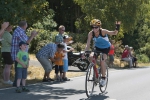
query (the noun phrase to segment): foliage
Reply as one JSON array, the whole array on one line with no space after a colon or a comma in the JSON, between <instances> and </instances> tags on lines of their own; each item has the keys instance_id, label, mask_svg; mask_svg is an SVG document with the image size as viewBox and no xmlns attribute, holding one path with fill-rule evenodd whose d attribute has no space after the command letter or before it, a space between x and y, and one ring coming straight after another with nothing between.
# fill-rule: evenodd
<instances>
[{"instance_id":1,"label":"foliage","mask_svg":"<svg viewBox=\"0 0 150 100\"><path fill-rule=\"evenodd\" d=\"M68 33L72 38L73 36L73 40L76 44L76 42L86 43L87 41L87 39L88 33Z\"/></svg>"},{"instance_id":2,"label":"foliage","mask_svg":"<svg viewBox=\"0 0 150 100\"><path fill-rule=\"evenodd\" d=\"M74 49L76 53L76 51L79 52L84 51L85 47L86 44L80 43L81 42L77 42L71 45Z\"/></svg>"},{"instance_id":3,"label":"foliage","mask_svg":"<svg viewBox=\"0 0 150 100\"><path fill-rule=\"evenodd\" d=\"M54 41L56 34L59 34L56 32L52 32L44 30L41 30L37 36L33 39L31 45L30 43L30 47L29 52L32 53L36 54L42 47L51 42L55 42Z\"/></svg>"},{"instance_id":4,"label":"foliage","mask_svg":"<svg viewBox=\"0 0 150 100\"><path fill-rule=\"evenodd\" d=\"M54 15L54 11L53 10L49 10L49 14L47 16L43 16L41 19L41 21L37 21L36 23L32 25L33 27L34 28L43 30L42 29L48 30L52 30L55 26L56 28L57 24L53 19Z\"/></svg>"},{"instance_id":5,"label":"foliage","mask_svg":"<svg viewBox=\"0 0 150 100\"><path fill-rule=\"evenodd\" d=\"M52 8L55 12L54 20L55 20L57 24L58 22L58 26L60 25L64 25L66 27L66 31L75 32L77 32L74 22L75 22L77 18L82 18L83 14L83 12L81 10L80 6L79 6L76 4L75 4L73 0L46 0L49 2L49 6L51 10Z\"/></svg>"},{"instance_id":6,"label":"foliage","mask_svg":"<svg viewBox=\"0 0 150 100\"><path fill-rule=\"evenodd\" d=\"M149 57L147 55L143 54L137 54L137 56L136 56L138 60L139 63L148 63L149 61Z\"/></svg>"},{"instance_id":7,"label":"foliage","mask_svg":"<svg viewBox=\"0 0 150 100\"><path fill-rule=\"evenodd\" d=\"M149 44L150 42L150 28L149 30L150 26L149 28L150 22L149 18L150 14L150 11L146 11L149 9L150 9L150 8L149 4L144 4L142 5L141 6L141 10L139 10L139 14L140 18L137 21L137 23L134 29L134 30L129 31L127 35L126 33L123 40L123 44L127 44L133 47L134 48L136 53L139 54L144 54L148 56L149 58L150 56L149 50L150 46Z\"/></svg>"},{"instance_id":8,"label":"foliage","mask_svg":"<svg viewBox=\"0 0 150 100\"><path fill-rule=\"evenodd\" d=\"M48 2L45 1L47 0L1 0L0 3L0 22L4 21L8 21L13 25L15 25L19 22L17 21L23 20L27 20L30 25L34 23L39 20L41 20L41 18L49 13L46 9L48 6Z\"/></svg>"},{"instance_id":9,"label":"foliage","mask_svg":"<svg viewBox=\"0 0 150 100\"><path fill-rule=\"evenodd\" d=\"M89 22L91 19L96 18L100 19L102 21L103 27L107 27L109 29L114 29L114 23L116 20L120 20L122 23L122 28L125 30L129 30L133 29L136 24L137 19L139 14L138 14L142 4L148 3L149 0L131 0L121 1L123 0L93 0L95 1L87 0L74 0L75 2L76 3L81 6L82 11L86 14L86 17L83 19L87 22ZM81 24L79 25L84 27L83 24Z\"/></svg>"}]
</instances>

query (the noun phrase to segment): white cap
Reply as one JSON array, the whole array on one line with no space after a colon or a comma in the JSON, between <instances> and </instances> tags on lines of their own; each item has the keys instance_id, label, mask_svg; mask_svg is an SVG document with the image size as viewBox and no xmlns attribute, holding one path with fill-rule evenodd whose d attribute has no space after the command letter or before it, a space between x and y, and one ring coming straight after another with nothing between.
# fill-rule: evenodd
<instances>
[{"instance_id":1,"label":"white cap","mask_svg":"<svg viewBox=\"0 0 150 100\"><path fill-rule=\"evenodd\" d=\"M131 49L133 49L133 47L128 47Z\"/></svg>"},{"instance_id":2,"label":"white cap","mask_svg":"<svg viewBox=\"0 0 150 100\"><path fill-rule=\"evenodd\" d=\"M130 47L127 45L125 45L125 48Z\"/></svg>"}]
</instances>

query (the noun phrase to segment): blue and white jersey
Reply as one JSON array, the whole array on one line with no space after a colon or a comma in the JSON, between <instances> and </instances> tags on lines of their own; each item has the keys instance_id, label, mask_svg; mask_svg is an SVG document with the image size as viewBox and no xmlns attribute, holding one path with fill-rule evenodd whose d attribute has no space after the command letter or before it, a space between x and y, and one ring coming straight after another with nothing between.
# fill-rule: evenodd
<instances>
[{"instance_id":1,"label":"blue and white jersey","mask_svg":"<svg viewBox=\"0 0 150 100\"><path fill-rule=\"evenodd\" d=\"M100 35L97 37L94 36L93 39L95 43L95 46L99 48L103 48L102 49L110 47L111 44L110 44L107 33L105 37L103 37Z\"/></svg>"}]
</instances>

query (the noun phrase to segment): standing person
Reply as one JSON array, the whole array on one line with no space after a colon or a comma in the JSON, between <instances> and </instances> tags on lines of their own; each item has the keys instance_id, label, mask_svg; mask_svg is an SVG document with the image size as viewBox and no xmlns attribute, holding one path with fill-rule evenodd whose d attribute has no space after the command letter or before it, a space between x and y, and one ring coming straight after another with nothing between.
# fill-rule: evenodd
<instances>
[{"instance_id":1,"label":"standing person","mask_svg":"<svg viewBox=\"0 0 150 100\"><path fill-rule=\"evenodd\" d=\"M63 49L57 49L57 50L54 57L55 61L54 60L55 68L56 80L61 81L62 81L63 65L63 60L64 54L63 53ZM58 73L60 72L60 78L58 74Z\"/></svg>"},{"instance_id":2,"label":"standing person","mask_svg":"<svg viewBox=\"0 0 150 100\"><path fill-rule=\"evenodd\" d=\"M15 63L15 79L13 83L13 86L16 86L16 82L17 76L16 72L18 71L16 71L17 67L17 63L19 63L14 60L16 60L16 56L19 50L19 46L18 46L21 41L23 41L27 43L28 45L32 40L38 33L39 32L33 31L32 30L31 35L29 38L26 34L26 32L27 26L28 26L26 21L20 21L17 28L15 29L12 37L11 55L13 60ZM28 52L28 47L27 45L26 52Z\"/></svg>"},{"instance_id":3,"label":"standing person","mask_svg":"<svg viewBox=\"0 0 150 100\"><path fill-rule=\"evenodd\" d=\"M61 25L60 25L58 29L59 33L56 35L55 39L55 43L62 43L63 41L63 35L65 31L65 26Z\"/></svg>"},{"instance_id":4,"label":"standing person","mask_svg":"<svg viewBox=\"0 0 150 100\"><path fill-rule=\"evenodd\" d=\"M52 69L53 65L52 67L52 60L54 62L55 61L54 57L55 53L57 50L58 49L64 49L64 45L62 43L58 44L52 43L50 43L40 49L36 55L36 57L41 64L45 71L43 78L43 81L42 82L54 81L54 80L50 78L50 73Z\"/></svg>"},{"instance_id":5,"label":"standing person","mask_svg":"<svg viewBox=\"0 0 150 100\"><path fill-rule=\"evenodd\" d=\"M11 25L9 25L6 29L4 33L3 35L2 33L2 39L4 39L0 42L2 43L1 49L2 55L4 62L5 66L3 71L3 75L4 83L9 84L11 84L12 86L13 82L11 81L10 80L10 70L12 66L13 62L11 55L11 47L12 35L10 33L12 30L13 26Z\"/></svg>"},{"instance_id":6,"label":"standing person","mask_svg":"<svg viewBox=\"0 0 150 100\"><path fill-rule=\"evenodd\" d=\"M118 32L120 27L120 22L117 21L116 24L116 29L114 31L110 31L106 29L102 29L101 26L101 21L98 19L93 19L92 21L91 19L90 25L92 29L89 33L88 36L87 42L85 50L85 52L89 50L90 46L90 43L92 39L94 40L94 44L95 48L97 51L101 51L103 53L103 57L104 59L100 62L102 71L102 79L100 81L100 85L103 86L106 84L106 79L105 74L106 70L105 61L107 59L107 55L110 49L110 43L108 37L108 35L117 35ZM93 51L90 55L90 58L92 61L94 53Z\"/></svg>"},{"instance_id":7,"label":"standing person","mask_svg":"<svg viewBox=\"0 0 150 100\"><path fill-rule=\"evenodd\" d=\"M1 38L5 30L9 25L9 22L3 22L5 23L1 24L0 35L0 41L4 40Z\"/></svg>"},{"instance_id":8,"label":"standing person","mask_svg":"<svg viewBox=\"0 0 150 100\"><path fill-rule=\"evenodd\" d=\"M71 80L66 77L66 73L68 70L68 52L70 52L74 50L73 48L72 48L68 50L67 49L67 45L72 38L66 35L64 36L63 37L64 40L63 43L65 47L64 50L65 57L64 55L63 62L64 62L63 69L63 80L65 81L69 81Z\"/></svg>"},{"instance_id":9,"label":"standing person","mask_svg":"<svg viewBox=\"0 0 150 100\"><path fill-rule=\"evenodd\" d=\"M113 43L114 45L114 41L112 39L110 42L111 44L109 54L108 52L109 58L109 67L113 67L114 66L114 62L113 64L114 60L114 51L115 49Z\"/></svg>"},{"instance_id":10,"label":"standing person","mask_svg":"<svg viewBox=\"0 0 150 100\"><path fill-rule=\"evenodd\" d=\"M131 69L132 65L132 58L130 56L130 50L129 52L130 49L128 45L126 45L125 48L125 50L123 51L121 59L125 61L129 62L129 66Z\"/></svg>"},{"instance_id":11,"label":"standing person","mask_svg":"<svg viewBox=\"0 0 150 100\"><path fill-rule=\"evenodd\" d=\"M20 50L17 54L16 61L18 62L17 65L17 87L16 91L17 93L21 93L20 85L21 79L22 81L22 91L26 92L30 92L28 91L30 90L25 87L26 83L27 73L27 69L29 65L29 56L27 52L26 51L27 47L27 43L23 41L22 40L19 44Z\"/></svg>"}]
</instances>

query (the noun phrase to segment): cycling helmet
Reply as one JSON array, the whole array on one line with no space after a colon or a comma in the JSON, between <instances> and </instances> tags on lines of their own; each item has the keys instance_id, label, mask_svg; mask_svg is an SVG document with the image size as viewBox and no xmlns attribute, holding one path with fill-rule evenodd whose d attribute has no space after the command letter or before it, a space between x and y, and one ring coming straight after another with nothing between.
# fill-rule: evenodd
<instances>
[{"instance_id":1,"label":"cycling helmet","mask_svg":"<svg viewBox=\"0 0 150 100\"><path fill-rule=\"evenodd\" d=\"M101 26L101 21L98 19L93 19L92 21L91 19L90 26L96 25L94 26Z\"/></svg>"}]
</instances>

